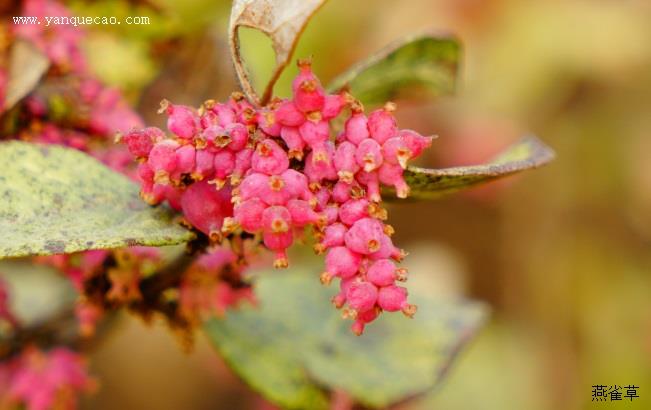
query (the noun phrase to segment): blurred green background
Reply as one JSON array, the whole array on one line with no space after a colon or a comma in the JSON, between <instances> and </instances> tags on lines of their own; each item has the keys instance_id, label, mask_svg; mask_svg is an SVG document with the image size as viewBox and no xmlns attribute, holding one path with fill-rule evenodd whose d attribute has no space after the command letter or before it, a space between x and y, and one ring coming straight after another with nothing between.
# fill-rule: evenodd
<instances>
[{"instance_id":1,"label":"blurred green background","mask_svg":"<svg viewBox=\"0 0 651 410\"><path fill-rule=\"evenodd\" d=\"M647 0L413 0L402 2L385 0L329 1L310 23L299 44L295 57L313 56L315 70L325 83L356 61L397 38L422 29L456 34L464 42L465 52L458 95L436 101L398 101L400 126L440 135L422 164L437 166L469 164L486 160L523 134L533 131L557 151L558 159L546 168L435 202L393 205L389 216L399 244L412 252L405 262L414 276L422 276L440 296L463 295L485 301L494 309L490 323L461 358L440 391L399 408L410 409L590 409L602 406L651 409L651 162L651 3ZM152 26L100 28L87 38L94 69L107 82L123 87L149 123L161 125L162 118L154 114L161 98L195 106L208 98L225 99L236 86L225 39L230 2L158 0L136 5L122 1L72 2L79 14L151 15ZM236 380L200 337L190 356L179 351L177 341L160 326L148 327L131 318L114 330L91 357L93 372L103 381L100 392L83 403L86 409L272 409ZM262 84L272 69L273 53L264 35L244 30L242 43L257 84ZM634 402L594 403L591 398L593 384L641 386ZM288 95L289 81L296 71L292 65L275 88L278 95Z\"/></svg>"}]
</instances>

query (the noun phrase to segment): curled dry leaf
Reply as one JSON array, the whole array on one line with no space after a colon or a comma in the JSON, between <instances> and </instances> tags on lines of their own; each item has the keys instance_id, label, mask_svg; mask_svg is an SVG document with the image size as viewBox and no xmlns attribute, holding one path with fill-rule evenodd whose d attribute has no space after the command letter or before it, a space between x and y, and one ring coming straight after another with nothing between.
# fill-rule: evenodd
<instances>
[{"instance_id":1,"label":"curled dry leaf","mask_svg":"<svg viewBox=\"0 0 651 410\"><path fill-rule=\"evenodd\" d=\"M299 37L310 18L326 0L233 0L229 29L229 44L233 61L238 79L244 92L251 102L264 105L270 98L275 83L289 62ZM264 92L262 99L258 97L251 83L240 52L238 31L239 27L248 27L262 31L271 39L276 58L276 65Z\"/></svg>"},{"instance_id":2,"label":"curled dry leaf","mask_svg":"<svg viewBox=\"0 0 651 410\"><path fill-rule=\"evenodd\" d=\"M12 46L9 63L9 69L6 95L3 110L7 110L11 108L34 89L43 75L47 70L49 66L49 61L45 55L29 42L16 40Z\"/></svg>"}]
</instances>

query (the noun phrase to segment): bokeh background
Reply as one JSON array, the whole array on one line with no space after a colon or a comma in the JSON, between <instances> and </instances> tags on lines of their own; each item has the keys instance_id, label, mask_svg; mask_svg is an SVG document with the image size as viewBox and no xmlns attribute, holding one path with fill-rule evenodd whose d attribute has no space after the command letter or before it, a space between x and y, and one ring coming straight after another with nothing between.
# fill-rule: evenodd
<instances>
[{"instance_id":1,"label":"bokeh background","mask_svg":"<svg viewBox=\"0 0 651 410\"><path fill-rule=\"evenodd\" d=\"M398 244L412 252L406 262L414 276L427 276L433 293L463 295L485 301L494 309L490 322L461 358L440 390L401 409L590 409L600 406L651 409L651 108L651 3L647 0L371 0L330 0L310 23L299 44L296 57L313 56L315 71L325 82L355 62L397 38L423 29L456 34L464 42L465 52L457 96L433 101L398 101L400 126L440 135L423 163L433 167L470 164L485 160L528 131L539 136L557 151L558 157L551 165L518 177L433 202L394 205L390 211ZM236 87L226 44L229 1L187 0L153 0L146 2L109 1L71 3L80 15L150 15L151 26L97 27L86 39L94 70L107 82L122 87L150 124L162 125L156 110L161 98L196 106L208 98L224 99ZM82 403L85 409L261 409L267 405L237 380L200 337L191 353L182 353L177 340L160 325L147 326L126 316L91 355L93 371L103 382L99 392ZM262 84L272 69L273 53L263 34L243 31L244 52L258 84ZM638 385L640 398L632 402L592 403L593 384ZM277 94L287 95L295 67L289 68L276 87Z\"/></svg>"}]
</instances>

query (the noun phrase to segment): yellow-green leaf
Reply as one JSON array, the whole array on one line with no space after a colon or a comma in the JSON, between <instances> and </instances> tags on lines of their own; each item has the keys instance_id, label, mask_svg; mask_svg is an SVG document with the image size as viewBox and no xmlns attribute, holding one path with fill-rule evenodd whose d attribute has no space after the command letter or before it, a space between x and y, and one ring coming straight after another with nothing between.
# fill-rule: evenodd
<instances>
[{"instance_id":1,"label":"yellow-green leaf","mask_svg":"<svg viewBox=\"0 0 651 410\"><path fill-rule=\"evenodd\" d=\"M432 199L450 193L508 176L530 169L542 166L553 160L555 156L554 151L537 138L529 135L508 148L491 162L481 165L457 167L441 169L431 169L415 167L410 167L404 172L405 179L411 189L410 199Z\"/></svg>"},{"instance_id":2,"label":"yellow-green leaf","mask_svg":"<svg viewBox=\"0 0 651 410\"><path fill-rule=\"evenodd\" d=\"M373 407L383 407L435 388L455 357L481 324L486 314L484 305L462 301L454 304L439 302L424 294L413 293L411 300L420 306L413 321L397 313L385 314L369 326L361 337L354 336L349 328L351 322L342 320L339 313L329 302L336 289L321 287L316 274L291 272L287 273L271 272L261 276L256 286L256 294L260 302L258 308L246 307L228 313L226 319L215 319L206 324L205 329L210 340L234 370L253 388L270 400L285 408L302 409L328 409L328 391L343 389L357 402Z\"/></svg>"},{"instance_id":3,"label":"yellow-green leaf","mask_svg":"<svg viewBox=\"0 0 651 410\"><path fill-rule=\"evenodd\" d=\"M193 234L173 221L173 214L165 207L152 208L144 203L139 197L137 185L124 176L111 170L93 158L79 151L58 146L33 144L16 141L0 143L0 163L2 167L0 178L0 258L33 255L44 255L75 252L84 250L110 248L139 245L156 246L176 244L192 240Z\"/></svg>"},{"instance_id":4,"label":"yellow-green leaf","mask_svg":"<svg viewBox=\"0 0 651 410\"><path fill-rule=\"evenodd\" d=\"M421 89L434 96L450 94L454 92L461 53L461 47L458 41L452 37L436 37L428 35L414 35L393 43L365 60L352 67L347 71L334 79L328 87L330 91L335 91L345 87L349 87L353 95L363 103L370 106L383 104L388 101L397 97L399 93L406 90Z\"/></svg>"}]
</instances>

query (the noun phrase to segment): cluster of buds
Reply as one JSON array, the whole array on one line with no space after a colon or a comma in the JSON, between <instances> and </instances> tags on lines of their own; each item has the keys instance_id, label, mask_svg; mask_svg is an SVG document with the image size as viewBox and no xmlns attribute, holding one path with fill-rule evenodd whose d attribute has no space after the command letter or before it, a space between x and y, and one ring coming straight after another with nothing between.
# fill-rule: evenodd
<instances>
[{"instance_id":1,"label":"cluster of buds","mask_svg":"<svg viewBox=\"0 0 651 410\"><path fill-rule=\"evenodd\" d=\"M49 351L42 351L29 346L18 355L7 361L0 363L0 408L24 408L30 410L45 410L54 408L67 409L76 408L76 394L90 392L96 389L97 385L96 381L89 376L86 361L76 353L66 348L56 348Z\"/></svg>"},{"instance_id":2,"label":"cluster of buds","mask_svg":"<svg viewBox=\"0 0 651 410\"><path fill-rule=\"evenodd\" d=\"M93 250L70 254L37 257L34 262L54 267L65 275L71 282L79 294L79 297L75 311L79 327L79 333L86 337L94 335L97 323L104 317L105 305L116 306L126 305L140 300L141 296L139 287L141 279L151 274L162 266L162 257L158 248L135 246L114 251L104 250ZM93 279L105 272L109 287L100 286L98 290L89 288Z\"/></svg>"},{"instance_id":3,"label":"cluster of buds","mask_svg":"<svg viewBox=\"0 0 651 410\"><path fill-rule=\"evenodd\" d=\"M243 274L246 266L239 261L237 255L231 250L224 247L220 247L209 251L198 258L188 270L183 273L179 287L178 303L180 316L190 323L198 324L207 319L216 316L223 316L228 308L236 306L242 302L255 303L255 299L250 285L243 280Z\"/></svg>"},{"instance_id":4,"label":"cluster of buds","mask_svg":"<svg viewBox=\"0 0 651 410\"><path fill-rule=\"evenodd\" d=\"M323 283L330 283L333 278L341 279L341 292L332 300L338 308L346 306L344 317L354 318L353 331L360 335L365 324L375 319L381 311L401 311L411 317L417 308L406 301L407 291L394 283L406 280L406 271L394 265L404 257L404 252L394 246L391 239L393 228L383 223L388 215L381 205L381 185L394 188L398 197L405 198L410 192L402 175L407 163L431 144L432 137L425 137L414 131L398 129L394 114L396 104L390 103L366 116L361 104L348 93L327 94L314 74L308 61L299 61L299 74L293 81L293 99L275 99L266 107L254 107L237 92L225 104L208 101L198 109L162 101L161 111L168 115L169 136L157 128L136 129L118 137L138 161L143 198L152 205L166 201L175 209L182 211L187 222L216 242L233 235L248 234L262 241L275 255L274 266L288 267L287 250L309 225L319 241L315 248L318 253L326 252L326 271L320 276ZM344 128L335 138L332 134L333 119L346 115Z\"/></svg>"}]
</instances>

